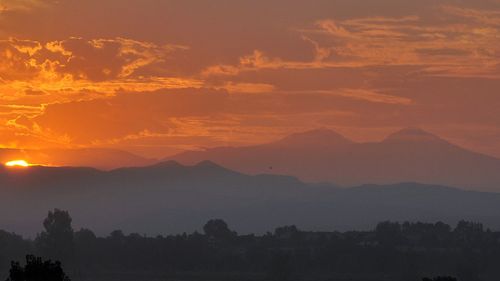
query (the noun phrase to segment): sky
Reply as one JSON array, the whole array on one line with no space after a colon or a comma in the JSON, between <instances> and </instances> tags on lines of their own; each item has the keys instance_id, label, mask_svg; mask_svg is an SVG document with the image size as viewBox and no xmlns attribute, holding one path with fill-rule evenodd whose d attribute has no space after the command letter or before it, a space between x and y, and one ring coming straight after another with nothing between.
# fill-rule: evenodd
<instances>
[{"instance_id":1,"label":"sky","mask_svg":"<svg viewBox=\"0 0 500 281\"><path fill-rule=\"evenodd\" d=\"M331 128L357 141L376 141L403 127L421 127L469 149L500 157L500 0L211 0L0 0L0 148L64 148L105 147L122 149L152 157L160 157L182 150L208 147L249 145L271 141L291 133L318 128Z\"/></svg>"}]
</instances>

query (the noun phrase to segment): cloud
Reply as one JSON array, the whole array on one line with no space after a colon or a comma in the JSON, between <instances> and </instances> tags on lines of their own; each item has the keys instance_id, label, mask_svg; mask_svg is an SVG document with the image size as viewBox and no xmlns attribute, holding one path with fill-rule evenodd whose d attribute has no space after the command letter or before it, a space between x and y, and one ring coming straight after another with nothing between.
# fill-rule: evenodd
<instances>
[{"instance_id":1,"label":"cloud","mask_svg":"<svg viewBox=\"0 0 500 281\"><path fill-rule=\"evenodd\" d=\"M213 88L220 89L224 89L228 91L230 93L271 93L275 91L275 86L270 84L260 83L240 83L228 82L221 86L216 86Z\"/></svg>"},{"instance_id":2,"label":"cloud","mask_svg":"<svg viewBox=\"0 0 500 281\"><path fill-rule=\"evenodd\" d=\"M194 144L193 140L203 138L206 143L219 144L224 142L247 143L266 141L269 137L290 129L317 127L328 117L335 117L337 122L343 123L360 118L359 113L369 108L374 112L384 113L392 107L409 106L414 104L410 99L359 89L344 89L340 91L325 91L280 93L258 90L259 94L245 88L256 85L235 85L239 94L233 94L227 90L201 89L166 90L151 92L140 92L120 93L114 96L84 101L63 102L45 105L38 113L30 116L19 111L16 117L7 122L7 126L18 131L64 145L71 144L77 146L108 145L122 145L142 142L161 144L171 137ZM180 147L182 143L167 142L173 146ZM259 131L253 138L248 136ZM293 124L284 125L293 120Z\"/></svg>"},{"instance_id":3,"label":"cloud","mask_svg":"<svg viewBox=\"0 0 500 281\"><path fill-rule=\"evenodd\" d=\"M0 15L2 12L23 11L29 11L35 8L44 7L45 7L56 2L55 0L3 0L0 4Z\"/></svg>"},{"instance_id":4,"label":"cloud","mask_svg":"<svg viewBox=\"0 0 500 281\"><path fill-rule=\"evenodd\" d=\"M500 10L492 10L476 9L447 5L441 6L441 10L446 13L452 15L465 19L469 19L473 21L473 22L477 24L491 26L500 27Z\"/></svg>"},{"instance_id":5,"label":"cloud","mask_svg":"<svg viewBox=\"0 0 500 281\"><path fill-rule=\"evenodd\" d=\"M37 76L41 67L32 56L43 47L38 42L25 40L10 39L8 40L0 40L0 79L5 83L12 80L24 80L31 79Z\"/></svg>"},{"instance_id":6,"label":"cloud","mask_svg":"<svg viewBox=\"0 0 500 281\"><path fill-rule=\"evenodd\" d=\"M51 104L44 107L41 113L29 118L23 116L12 121L11 125L23 127L28 131L38 127L38 133L43 134L47 132L52 135L53 133L66 136L74 143L87 144L96 141L123 137L129 135L147 131L154 132L167 132L176 127L171 118L178 118L194 116L207 116L219 112L225 101L226 92L210 91L200 92L194 89L188 91L148 93L124 93L114 97L84 101L76 101Z\"/></svg>"},{"instance_id":7,"label":"cloud","mask_svg":"<svg viewBox=\"0 0 500 281\"><path fill-rule=\"evenodd\" d=\"M489 11L446 6L434 8L445 13L432 24L428 18L424 19L418 15L409 15L401 17L381 17L352 18L343 20L329 19L317 20L311 28L300 28L296 31L301 34L303 40L311 44L313 51L312 59L308 61L295 61L266 55L263 50L256 50L251 54L240 57L238 64L219 64L208 67L202 72L206 76L237 76L243 72L256 71L267 69L298 69L357 68L383 66L418 66L429 75L473 77L485 77L500 78L497 68L500 63L500 26L498 21L500 10ZM455 17L473 20L469 23L456 21Z\"/></svg>"},{"instance_id":8,"label":"cloud","mask_svg":"<svg viewBox=\"0 0 500 281\"><path fill-rule=\"evenodd\" d=\"M177 45L158 45L148 42L143 42L135 40L122 38L118 37L113 39L101 39L85 40L81 38L72 38L62 41L55 41L46 43L46 49L60 56L55 71L63 73L71 74L73 78L95 81L100 81L121 78L133 77L137 71L152 65L164 63L170 54L176 51L189 49L188 47ZM148 73L152 76L156 73Z\"/></svg>"},{"instance_id":9,"label":"cloud","mask_svg":"<svg viewBox=\"0 0 500 281\"><path fill-rule=\"evenodd\" d=\"M409 105L413 104L412 99L408 98L378 93L377 92L363 89L343 89L338 92L330 92L334 95L338 95L358 100L366 101L375 103L379 103L401 105Z\"/></svg>"},{"instance_id":10,"label":"cloud","mask_svg":"<svg viewBox=\"0 0 500 281\"><path fill-rule=\"evenodd\" d=\"M140 70L142 75L148 72L149 76L158 75L152 70L144 71L148 66L164 63L173 52L189 49L187 47L178 45L158 45L151 43L117 37L112 39L98 39L86 40L74 37L60 41L52 41L44 43L13 38L0 41L0 49L4 66L0 75L5 80L19 80L9 72L9 67L17 63L20 75L24 72L32 74L34 72L40 76L45 72L53 72L45 75L51 75L60 77L69 76L74 80L100 81L134 77Z\"/></svg>"},{"instance_id":11,"label":"cloud","mask_svg":"<svg viewBox=\"0 0 500 281\"><path fill-rule=\"evenodd\" d=\"M16 97L21 99L24 95L43 94L56 98L78 96L85 92L92 92L104 94L112 94L119 90L144 91L171 88L199 87L202 83L196 79L171 76L165 76L163 72L164 68L168 67L168 59L173 53L186 50L186 46L172 45L159 45L151 43L117 37L112 39L99 39L85 40L81 38L71 38L59 41L42 42L12 38L0 41L0 90L11 98Z\"/></svg>"}]
</instances>

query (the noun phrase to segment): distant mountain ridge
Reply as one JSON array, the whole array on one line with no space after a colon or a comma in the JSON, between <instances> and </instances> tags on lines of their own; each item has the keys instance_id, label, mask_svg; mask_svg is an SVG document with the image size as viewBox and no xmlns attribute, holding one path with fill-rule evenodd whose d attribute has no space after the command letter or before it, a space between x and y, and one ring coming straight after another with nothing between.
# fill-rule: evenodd
<instances>
[{"instance_id":1,"label":"distant mountain ridge","mask_svg":"<svg viewBox=\"0 0 500 281\"><path fill-rule=\"evenodd\" d=\"M12 149L0 149L0 162L4 163L15 159L24 159L31 163L58 166L91 167L103 170L111 170L124 167L146 167L162 161L174 160L187 165L192 165L205 160L209 160L236 171L252 175L263 174L286 175L294 176L305 182L327 182L346 187L367 184L391 184L403 182L415 182L453 186L472 190L500 192L500 159L466 150L420 128L406 128L392 134L380 142L362 143L355 142L334 131L324 128L291 135L275 142L245 147L222 147L210 148L203 151L188 151L161 160L145 158L122 150L101 148L34 150Z\"/></svg>"},{"instance_id":2,"label":"distant mountain ridge","mask_svg":"<svg viewBox=\"0 0 500 281\"><path fill-rule=\"evenodd\" d=\"M204 160L211 160L225 167L249 174L271 173L295 176L306 182L330 182L344 186L350 186L366 184L390 184L402 182L417 182L461 187L472 190L493 191L500 191L500 159L470 151L450 143L435 135L418 128L407 128L392 134L380 142L357 143L331 130L323 129L294 134L272 143L243 147L222 147L181 153L168 158L184 164L192 164Z\"/></svg>"},{"instance_id":3,"label":"distant mountain ridge","mask_svg":"<svg viewBox=\"0 0 500 281\"><path fill-rule=\"evenodd\" d=\"M385 138L382 142L386 143L409 142L417 142L436 143L449 144L448 142L441 138L420 128L416 127L410 127L402 129L401 130L391 134Z\"/></svg>"},{"instance_id":4,"label":"distant mountain ridge","mask_svg":"<svg viewBox=\"0 0 500 281\"><path fill-rule=\"evenodd\" d=\"M37 164L59 166L90 167L106 170L115 169L121 167L147 166L157 162L159 160L145 158L126 151L106 148L85 148L81 149L0 149L0 163L5 163L8 161L16 159L23 159L31 163Z\"/></svg>"},{"instance_id":5,"label":"distant mountain ridge","mask_svg":"<svg viewBox=\"0 0 500 281\"><path fill-rule=\"evenodd\" d=\"M276 142L285 146L291 146L302 147L305 145L314 145L322 147L333 146L344 146L354 144L353 141L334 131L322 128L324 129L319 129L301 133L296 133L286 137Z\"/></svg>"},{"instance_id":6,"label":"distant mountain ridge","mask_svg":"<svg viewBox=\"0 0 500 281\"><path fill-rule=\"evenodd\" d=\"M308 230L339 230L366 229L374 227L376 223L387 220L400 221L442 221L453 224L462 219L482 222L488 227L500 230L500 194L466 191L448 187L410 183L391 185L368 185L344 189L326 184L306 184L293 177L264 174L252 176L230 170L208 161L186 166L173 161L169 161L145 167L123 168L110 171L103 171L90 168L58 167L0 168L0 228L32 235L40 229L40 223L49 209L58 208L70 211L76 226L94 229L98 234L109 234L112 230L119 229L153 235L173 233L191 232L210 219L222 218L229 222L237 231L245 233L266 231L276 226L293 224Z\"/></svg>"}]
</instances>

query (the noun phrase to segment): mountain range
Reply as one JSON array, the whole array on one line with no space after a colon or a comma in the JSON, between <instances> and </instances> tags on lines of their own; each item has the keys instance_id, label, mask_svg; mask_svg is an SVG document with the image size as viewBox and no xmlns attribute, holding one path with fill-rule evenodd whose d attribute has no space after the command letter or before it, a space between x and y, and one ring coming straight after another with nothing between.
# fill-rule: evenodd
<instances>
[{"instance_id":1,"label":"mountain range","mask_svg":"<svg viewBox=\"0 0 500 281\"><path fill-rule=\"evenodd\" d=\"M450 186L479 191L500 191L500 159L464 149L426 131L416 128L407 128L390 135L382 141L361 143L353 141L331 130L321 129L294 134L274 142L258 145L242 147L219 147L196 151L187 151L161 160L142 157L125 151L103 148L30 150L22 149L0 149L0 163L15 159L24 159L31 163L37 163L50 166L91 167L107 171L124 167L143 167L166 161L173 160L186 165L193 165L202 161L209 160L229 169L251 175L266 174L287 175L296 177L305 182L326 182L345 187L367 184L394 184L402 182L415 182Z\"/></svg>"},{"instance_id":2,"label":"mountain range","mask_svg":"<svg viewBox=\"0 0 500 281\"><path fill-rule=\"evenodd\" d=\"M488 191L500 191L500 159L467 150L451 143L437 136L418 128L407 128L392 134L380 142L357 143L331 130L321 129L291 135L279 141L260 145L241 147L224 147L212 148L201 151L190 151L181 153L164 160L173 160L189 165L205 160L210 160L230 169L249 174L271 173L295 176L306 182L328 182L343 186L353 186L365 184L393 184L403 182L416 182L452 186L473 190Z\"/></svg>"},{"instance_id":3,"label":"mountain range","mask_svg":"<svg viewBox=\"0 0 500 281\"><path fill-rule=\"evenodd\" d=\"M41 229L41 222L49 209L60 208L69 211L77 227L91 228L101 235L105 235L116 229L150 235L189 232L198 229L209 219L222 218L241 233L264 232L278 226L295 224L300 228L311 230L338 230L367 229L382 221L442 221L453 224L462 219L482 222L493 229L500 229L500 194L468 191L441 186L412 183L403 183L392 185L366 185L350 188L341 188L328 184L309 184L292 177L275 175L247 175L224 168L210 161L204 161L192 166L185 166L173 161L168 161L145 167L125 168L107 171L90 168L49 167L10 168L4 167L0 169L0 228L32 236Z\"/></svg>"},{"instance_id":4,"label":"mountain range","mask_svg":"<svg viewBox=\"0 0 500 281\"><path fill-rule=\"evenodd\" d=\"M48 166L62 166L85 167L91 167L104 170L110 170L123 167L149 166L159 161L156 159L149 159L124 151L116 149L100 148L68 149L0 149L0 163L5 163L11 160L18 159L24 159L30 163L41 164Z\"/></svg>"}]
</instances>

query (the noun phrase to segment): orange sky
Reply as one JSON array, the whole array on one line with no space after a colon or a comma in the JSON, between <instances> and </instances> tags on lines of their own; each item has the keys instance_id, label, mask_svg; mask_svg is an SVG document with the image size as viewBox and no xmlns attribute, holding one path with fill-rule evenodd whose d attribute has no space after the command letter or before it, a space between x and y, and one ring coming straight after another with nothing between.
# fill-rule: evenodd
<instances>
[{"instance_id":1,"label":"orange sky","mask_svg":"<svg viewBox=\"0 0 500 281\"><path fill-rule=\"evenodd\" d=\"M222 145L241 145L265 142L293 132L320 127L332 128L356 140L377 140L400 127L419 126L468 148L500 157L500 1L496 0L300 0L210 0L0 0L0 146L13 148L80 147L114 147L152 156L163 156L177 150Z\"/></svg>"}]
</instances>

